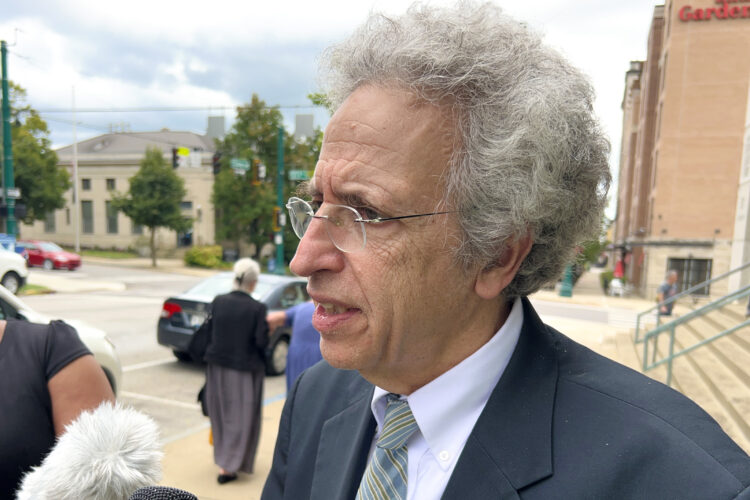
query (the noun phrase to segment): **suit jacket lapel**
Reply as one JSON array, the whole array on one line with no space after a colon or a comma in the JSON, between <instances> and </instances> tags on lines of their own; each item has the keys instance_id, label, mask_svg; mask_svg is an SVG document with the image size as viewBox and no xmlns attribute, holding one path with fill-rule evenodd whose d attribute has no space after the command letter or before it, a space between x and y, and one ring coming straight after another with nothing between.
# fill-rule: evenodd
<instances>
[{"instance_id":1,"label":"suit jacket lapel","mask_svg":"<svg viewBox=\"0 0 750 500\"><path fill-rule=\"evenodd\" d=\"M518 498L516 491L552 474L552 424L555 394L558 376L557 357L544 325L527 299L523 298L524 322L517 346L507 368L493 391L466 444L444 493L443 499L488 498Z\"/></svg>"},{"instance_id":2,"label":"suit jacket lapel","mask_svg":"<svg viewBox=\"0 0 750 500\"><path fill-rule=\"evenodd\" d=\"M350 500L355 497L361 478L366 466L370 448L375 431L375 421L370 408L374 387L358 375L346 391L350 404L342 411L325 422L322 429L316 460L314 477L309 499L342 500Z\"/></svg>"}]
</instances>

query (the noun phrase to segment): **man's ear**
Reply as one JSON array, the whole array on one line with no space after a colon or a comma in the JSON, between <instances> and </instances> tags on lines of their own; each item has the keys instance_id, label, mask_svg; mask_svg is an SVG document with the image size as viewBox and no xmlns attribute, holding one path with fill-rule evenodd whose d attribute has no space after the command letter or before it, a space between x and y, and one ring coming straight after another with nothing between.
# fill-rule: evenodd
<instances>
[{"instance_id":1,"label":"man's ear","mask_svg":"<svg viewBox=\"0 0 750 500\"><path fill-rule=\"evenodd\" d=\"M481 298L489 300L495 298L508 286L515 276L521 264L530 251L533 243L533 239L530 233L527 234L510 245L505 250L494 266L487 266L484 270L480 271L475 283L475 291Z\"/></svg>"}]
</instances>

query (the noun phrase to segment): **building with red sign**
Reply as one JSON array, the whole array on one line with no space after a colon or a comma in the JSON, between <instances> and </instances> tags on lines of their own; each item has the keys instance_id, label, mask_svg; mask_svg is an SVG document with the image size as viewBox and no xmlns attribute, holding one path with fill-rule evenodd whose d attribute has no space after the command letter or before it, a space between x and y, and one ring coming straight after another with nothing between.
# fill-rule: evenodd
<instances>
[{"instance_id":1,"label":"building with red sign","mask_svg":"<svg viewBox=\"0 0 750 500\"><path fill-rule=\"evenodd\" d=\"M647 60L631 62L625 81L617 211L614 234L615 251L626 263L626 278L638 294L653 298L668 269L678 270L682 289L719 275L750 260L750 119L748 111L748 93L750 86L750 0L669 0L663 5L655 7L647 42ZM718 283L705 293L716 295L750 282L749 273L742 281L738 274L735 279Z\"/></svg>"}]
</instances>

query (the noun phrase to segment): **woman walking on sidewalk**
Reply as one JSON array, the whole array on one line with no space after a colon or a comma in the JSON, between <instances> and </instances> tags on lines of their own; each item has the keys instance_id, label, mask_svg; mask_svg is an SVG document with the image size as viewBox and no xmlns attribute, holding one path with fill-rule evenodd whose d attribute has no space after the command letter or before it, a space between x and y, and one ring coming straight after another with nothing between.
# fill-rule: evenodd
<instances>
[{"instance_id":1,"label":"woman walking on sidewalk","mask_svg":"<svg viewBox=\"0 0 750 500\"><path fill-rule=\"evenodd\" d=\"M237 471L252 473L260 434L263 384L265 371L264 352L268 342L268 326L266 322L266 306L250 296L256 285L260 269L256 261L244 257L234 265L235 290L227 294L217 296L211 305L212 325L208 345L204 359L207 363L206 399L214 441L214 461L220 468L217 480L221 484L237 479Z\"/></svg>"}]
</instances>

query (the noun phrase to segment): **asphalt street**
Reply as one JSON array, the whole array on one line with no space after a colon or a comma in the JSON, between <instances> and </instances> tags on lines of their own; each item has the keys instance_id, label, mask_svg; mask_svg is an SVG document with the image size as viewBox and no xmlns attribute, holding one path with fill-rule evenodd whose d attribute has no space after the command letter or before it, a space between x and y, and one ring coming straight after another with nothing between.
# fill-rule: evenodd
<instances>
[{"instance_id":1,"label":"asphalt street","mask_svg":"<svg viewBox=\"0 0 750 500\"><path fill-rule=\"evenodd\" d=\"M197 393L204 381L204 369L201 365L178 362L168 348L159 345L156 340L156 325L165 297L184 291L201 280L202 276L193 276L163 271L85 264L75 272L34 269L29 282L69 281L86 284L90 291L62 292L21 298L30 307L52 318L81 320L106 332L114 344L120 357L124 374L118 399L153 417L160 426L163 441L169 442L208 426L207 420L200 412L196 399ZM266 378L265 399L283 398L285 391L284 376Z\"/></svg>"}]
</instances>

